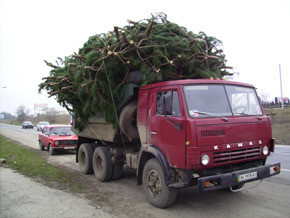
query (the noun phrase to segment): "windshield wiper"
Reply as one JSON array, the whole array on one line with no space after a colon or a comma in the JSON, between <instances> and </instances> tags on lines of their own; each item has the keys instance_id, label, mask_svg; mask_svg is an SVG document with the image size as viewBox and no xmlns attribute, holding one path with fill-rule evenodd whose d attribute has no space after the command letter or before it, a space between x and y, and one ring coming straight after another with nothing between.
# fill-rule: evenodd
<instances>
[{"instance_id":1,"label":"windshield wiper","mask_svg":"<svg viewBox=\"0 0 290 218\"><path fill-rule=\"evenodd\" d=\"M251 115L243 112L241 113L234 113L234 115L243 115L247 116Z\"/></svg>"},{"instance_id":2,"label":"windshield wiper","mask_svg":"<svg viewBox=\"0 0 290 218\"><path fill-rule=\"evenodd\" d=\"M196 111L193 112L196 113L203 115L214 116L206 112Z\"/></svg>"}]
</instances>

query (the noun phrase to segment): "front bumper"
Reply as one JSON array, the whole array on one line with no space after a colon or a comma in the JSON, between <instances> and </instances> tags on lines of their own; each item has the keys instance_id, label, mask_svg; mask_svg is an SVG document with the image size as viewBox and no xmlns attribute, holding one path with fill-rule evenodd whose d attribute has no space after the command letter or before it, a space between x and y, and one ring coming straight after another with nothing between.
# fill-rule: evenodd
<instances>
[{"instance_id":1,"label":"front bumper","mask_svg":"<svg viewBox=\"0 0 290 218\"><path fill-rule=\"evenodd\" d=\"M280 163L275 163L277 164L271 164L252 168L244 170L236 171L228 173L210 176L203 177L198 179L198 182L199 192L203 192L228 188L234 186L245 183L263 179L266 178L276 175L280 173Z\"/></svg>"},{"instance_id":2,"label":"front bumper","mask_svg":"<svg viewBox=\"0 0 290 218\"><path fill-rule=\"evenodd\" d=\"M53 147L53 150L76 150L77 146L63 146L61 147Z\"/></svg>"}]
</instances>

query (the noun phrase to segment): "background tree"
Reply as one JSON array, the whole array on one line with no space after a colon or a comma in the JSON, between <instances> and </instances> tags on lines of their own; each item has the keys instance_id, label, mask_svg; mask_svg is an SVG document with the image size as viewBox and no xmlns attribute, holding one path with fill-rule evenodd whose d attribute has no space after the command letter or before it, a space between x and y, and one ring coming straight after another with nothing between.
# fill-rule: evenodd
<instances>
[{"instance_id":1,"label":"background tree","mask_svg":"<svg viewBox=\"0 0 290 218\"><path fill-rule=\"evenodd\" d=\"M17 108L16 112L17 118L16 118L18 122L22 122L26 120L29 116L29 109L25 109L27 108L23 105L21 105Z\"/></svg>"},{"instance_id":2,"label":"background tree","mask_svg":"<svg viewBox=\"0 0 290 218\"><path fill-rule=\"evenodd\" d=\"M48 122L53 123L55 123L58 112L53 108L49 108L46 112L47 117L48 121Z\"/></svg>"},{"instance_id":3,"label":"background tree","mask_svg":"<svg viewBox=\"0 0 290 218\"><path fill-rule=\"evenodd\" d=\"M4 115L4 120L15 119L15 115L14 117L11 113L5 112L1 112L0 114Z\"/></svg>"},{"instance_id":4,"label":"background tree","mask_svg":"<svg viewBox=\"0 0 290 218\"><path fill-rule=\"evenodd\" d=\"M258 90L257 92L259 97L262 104L265 104L271 102L270 97L270 96L266 91L261 89L262 90Z\"/></svg>"}]
</instances>

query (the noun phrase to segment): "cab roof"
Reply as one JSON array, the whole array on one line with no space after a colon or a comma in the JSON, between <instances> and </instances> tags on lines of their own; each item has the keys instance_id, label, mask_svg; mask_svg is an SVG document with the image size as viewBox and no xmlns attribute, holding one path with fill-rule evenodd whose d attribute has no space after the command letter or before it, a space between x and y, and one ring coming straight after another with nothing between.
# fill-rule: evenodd
<instances>
[{"instance_id":1,"label":"cab roof","mask_svg":"<svg viewBox=\"0 0 290 218\"><path fill-rule=\"evenodd\" d=\"M253 88L255 87L253 85L239 82L230 81L219 79L187 79L185 80L176 80L163 82L146 85L140 88L143 89L149 89L159 87L169 86L176 85L182 85L199 84L223 84L234 85L245 86Z\"/></svg>"}]
</instances>

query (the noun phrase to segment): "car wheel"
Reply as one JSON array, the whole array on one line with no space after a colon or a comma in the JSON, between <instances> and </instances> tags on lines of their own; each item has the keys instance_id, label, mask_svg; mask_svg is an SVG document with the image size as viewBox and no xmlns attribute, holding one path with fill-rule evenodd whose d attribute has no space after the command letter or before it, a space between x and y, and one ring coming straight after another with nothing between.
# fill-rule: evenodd
<instances>
[{"instance_id":1,"label":"car wheel","mask_svg":"<svg viewBox=\"0 0 290 218\"><path fill-rule=\"evenodd\" d=\"M102 146L97 148L96 148L93 155L93 165L94 173L97 179L102 182L111 180L113 171L113 166L111 162L111 159L109 151L106 147Z\"/></svg>"},{"instance_id":2,"label":"car wheel","mask_svg":"<svg viewBox=\"0 0 290 218\"><path fill-rule=\"evenodd\" d=\"M48 148L50 155L55 155L55 153L56 153L54 149L53 149L51 144L49 144L49 148Z\"/></svg>"},{"instance_id":3,"label":"car wheel","mask_svg":"<svg viewBox=\"0 0 290 218\"><path fill-rule=\"evenodd\" d=\"M159 208L165 208L170 206L175 202L177 195L177 189L168 187L165 182L165 175L161 165L157 159L155 158L154 158L147 161L144 167L143 172L142 181L143 179L143 188L148 199L151 204Z\"/></svg>"},{"instance_id":4,"label":"car wheel","mask_svg":"<svg viewBox=\"0 0 290 218\"><path fill-rule=\"evenodd\" d=\"M92 162L93 154L94 152L92 147L91 144L87 143L82 143L78 151L78 159L79 167L82 173L87 174L92 174L93 172L93 166Z\"/></svg>"},{"instance_id":5,"label":"car wheel","mask_svg":"<svg viewBox=\"0 0 290 218\"><path fill-rule=\"evenodd\" d=\"M39 143L40 150L44 150L44 147L42 143L41 142L40 140Z\"/></svg>"}]
</instances>

